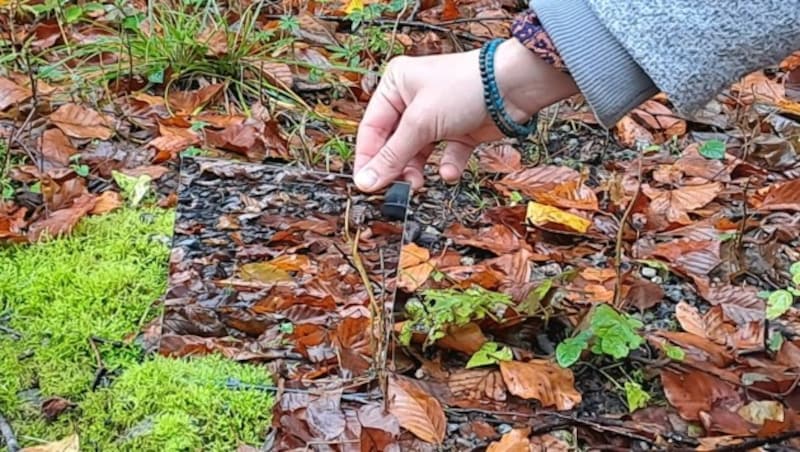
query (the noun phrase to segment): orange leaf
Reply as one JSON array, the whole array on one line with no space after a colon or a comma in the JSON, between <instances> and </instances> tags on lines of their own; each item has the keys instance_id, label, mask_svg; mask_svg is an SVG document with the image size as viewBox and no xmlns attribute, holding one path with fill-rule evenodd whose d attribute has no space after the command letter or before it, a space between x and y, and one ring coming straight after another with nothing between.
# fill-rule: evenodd
<instances>
[{"instance_id":1,"label":"orange leaf","mask_svg":"<svg viewBox=\"0 0 800 452\"><path fill-rule=\"evenodd\" d=\"M389 402L389 412L397 418L401 426L408 430L421 439L430 443L441 444L445 436L447 421L441 405L438 400L422 389L416 382L402 377L392 376L389 380L387 395Z\"/></svg>"},{"instance_id":2,"label":"orange leaf","mask_svg":"<svg viewBox=\"0 0 800 452\"><path fill-rule=\"evenodd\" d=\"M168 101L170 107L175 114L180 114L191 115L196 110L209 102L218 95L224 86L224 84L212 84L197 90L191 91L179 91L169 92Z\"/></svg>"},{"instance_id":3,"label":"orange leaf","mask_svg":"<svg viewBox=\"0 0 800 452\"><path fill-rule=\"evenodd\" d=\"M616 134L617 138L621 145L630 148L636 148L639 143L651 144L655 142L655 139L652 134L647 129L640 125L629 115L623 117L615 126L614 130Z\"/></svg>"},{"instance_id":4,"label":"orange leaf","mask_svg":"<svg viewBox=\"0 0 800 452\"><path fill-rule=\"evenodd\" d=\"M62 106L50 115L50 120L67 135L76 138L94 138L105 140L110 139L113 133L106 118L105 118L95 111L72 103L69 103Z\"/></svg>"},{"instance_id":5,"label":"orange leaf","mask_svg":"<svg viewBox=\"0 0 800 452\"><path fill-rule=\"evenodd\" d=\"M29 226L28 233L28 239L33 242L41 239L45 235L52 238L60 236L65 234L69 234L80 219L93 209L96 201L95 196L86 194L73 201L72 207L59 210L53 212L47 217L37 221Z\"/></svg>"},{"instance_id":6,"label":"orange leaf","mask_svg":"<svg viewBox=\"0 0 800 452\"><path fill-rule=\"evenodd\" d=\"M788 181L778 183L771 185L765 190L766 192L762 202L758 205L759 210L766 211L785 210L800 211L800 179L793 179Z\"/></svg>"},{"instance_id":7,"label":"orange leaf","mask_svg":"<svg viewBox=\"0 0 800 452\"><path fill-rule=\"evenodd\" d=\"M479 165L481 170L496 173L510 173L521 170L521 155L515 148L509 145L496 145L482 150L479 154Z\"/></svg>"},{"instance_id":8,"label":"orange leaf","mask_svg":"<svg viewBox=\"0 0 800 452\"><path fill-rule=\"evenodd\" d=\"M501 374L497 369L464 369L456 372L451 375L448 381L448 386L453 396L462 399L482 401L486 398L500 402L506 401L507 397L507 390Z\"/></svg>"},{"instance_id":9,"label":"orange leaf","mask_svg":"<svg viewBox=\"0 0 800 452\"><path fill-rule=\"evenodd\" d=\"M549 165L542 165L509 174L495 184L501 189L505 189L506 195L515 190L527 195L533 197L536 193L550 189L558 184L571 180L580 179L580 174L576 171L568 167Z\"/></svg>"},{"instance_id":10,"label":"orange leaf","mask_svg":"<svg viewBox=\"0 0 800 452\"><path fill-rule=\"evenodd\" d=\"M573 179L556 185L550 189L533 193L532 196L537 202L547 205L567 209L573 208L576 209L594 211L598 210L598 202L595 191L581 183L580 179Z\"/></svg>"},{"instance_id":11,"label":"orange leaf","mask_svg":"<svg viewBox=\"0 0 800 452\"><path fill-rule=\"evenodd\" d=\"M472 354L478 351L487 340L480 327L474 323L470 323L459 327L452 327L447 330L447 335L437 341L437 345L441 348L455 350L467 354Z\"/></svg>"},{"instance_id":12,"label":"orange leaf","mask_svg":"<svg viewBox=\"0 0 800 452\"><path fill-rule=\"evenodd\" d=\"M455 20L460 18L460 13L458 9L456 0L445 0L443 9L441 17L441 20L446 21Z\"/></svg>"},{"instance_id":13,"label":"orange leaf","mask_svg":"<svg viewBox=\"0 0 800 452\"><path fill-rule=\"evenodd\" d=\"M120 194L111 190L107 190L98 197L95 205L89 213L93 215L101 215L117 209L123 205L123 200Z\"/></svg>"},{"instance_id":14,"label":"orange leaf","mask_svg":"<svg viewBox=\"0 0 800 452\"><path fill-rule=\"evenodd\" d=\"M30 90L21 86L6 78L0 77L0 112L8 108L8 107L16 105L28 99L32 94Z\"/></svg>"},{"instance_id":15,"label":"orange leaf","mask_svg":"<svg viewBox=\"0 0 800 452\"><path fill-rule=\"evenodd\" d=\"M560 410L569 410L580 404L581 396L574 387L574 376L571 370L562 368L548 360L532 360L528 362L506 361L500 362L501 373L509 391L513 394L526 399L535 399L540 401L545 408L553 406Z\"/></svg>"},{"instance_id":16,"label":"orange leaf","mask_svg":"<svg viewBox=\"0 0 800 452\"><path fill-rule=\"evenodd\" d=\"M430 254L428 250L413 243L409 243L403 247L400 258L398 282L397 283L398 287L408 292L413 292L427 281L434 268L430 261Z\"/></svg>"},{"instance_id":17,"label":"orange leaf","mask_svg":"<svg viewBox=\"0 0 800 452\"><path fill-rule=\"evenodd\" d=\"M510 228L501 224L496 224L492 226L478 230L468 228L459 223L455 223L445 231L445 236L452 239L456 243L460 245L465 245L487 250L499 255L515 252L524 246L520 240Z\"/></svg>"},{"instance_id":18,"label":"orange leaf","mask_svg":"<svg viewBox=\"0 0 800 452\"><path fill-rule=\"evenodd\" d=\"M661 379L666 397L670 404L675 407L683 418L690 421L700 421L700 412L708 412L714 406L724 401L732 405L739 400L739 395L733 386L717 377L701 371L693 370L683 373L675 373L673 370L661 370Z\"/></svg>"},{"instance_id":19,"label":"orange leaf","mask_svg":"<svg viewBox=\"0 0 800 452\"><path fill-rule=\"evenodd\" d=\"M488 447L486 452L528 452L532 450L529 438L530 432L530 428L520 428L516 429L513 429L507 433L498 441L492 442Z\"/></svg>"}]
</instances>

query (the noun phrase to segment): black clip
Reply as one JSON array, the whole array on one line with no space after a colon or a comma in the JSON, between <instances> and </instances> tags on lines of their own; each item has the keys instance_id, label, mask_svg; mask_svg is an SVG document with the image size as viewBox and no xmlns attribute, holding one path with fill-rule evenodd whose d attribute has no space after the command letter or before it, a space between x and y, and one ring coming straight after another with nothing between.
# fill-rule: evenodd
<instances>
[{"instance_id":1,"label":"black clip","mask_svg":"<svg viewBox=\"0 0 800 452\"><path fill-rule=\"evenodd\" d=\"M406 219L406 214L410 196L410 184L403 182L396 182L385 192L384 200L381 211L384 216L394 220L402 221Z\"/></svg>"}]
</instances>

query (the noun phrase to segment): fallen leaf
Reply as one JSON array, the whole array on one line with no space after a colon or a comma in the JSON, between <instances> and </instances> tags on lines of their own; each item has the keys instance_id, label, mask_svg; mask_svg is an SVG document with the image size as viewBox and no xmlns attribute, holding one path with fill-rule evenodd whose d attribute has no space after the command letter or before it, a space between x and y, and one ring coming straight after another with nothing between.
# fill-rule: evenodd
<instances>
[{"instance_id":1,"label":"fallen leaf","mask_svg":"<svg viewBox=\"0 0 800 452\"><path fill-rule=\"evenodd\" d=\"M666 398L672 406L676 408L683 419L691 421L699 421L701 412L709 412L715 405L724 402L734 402L739 400L739 395L733 386L717 377L695 369L684 373L675 373L673 370L661 370L661 379Z\"/></svg>"},{"instance_id":2,"label":"fallen leaf","mask_svg":"<svg viewBox=\"0 0 800 452\"><path fill-rule=\"evenodd\" d=\"M636 122L630 115L626 115L615 125L614 129L617 139L622 146L629 148L636 148L641 144L649 145L656 141L652 133L650 132L644 127Z\"/></svg>"},{"instance_id":3,"label":"fallen leaf","mask_svg":"<svg viewBox=\"0 0 800 452\"><path fill-rule=\"evenodd\" d=\"M587 232L592 223L588 220L584 218L557 208L529 201L526 215L526 219L533 224L537 226L542 226L549 223L553 223L566 226L572 230L583 233Z\"/></svg>"},{"instance_id":4,"label":"fallen leaf","mask_svg":"<svg viewBox=\"0 0 800 452\"><path fill-rule=\"evenodd\" d=\"M771 400L762 400L760 401L753 401L741 407L737 412L742 418L753 424L760 426L769 420L780 422L784 422L784 407L780 402Z\"/></svg>"},{"instance_id":5,"label":"fallen leaf","mask_svg":"<svg viewBox=\"0 0 800 452\"><path fill-rule=\"evenodd\" d=\"M630 113L631 117L637 119L639 123L644 124L654 133L654 139L653 143L658 144L664 143L674 137L679 137L685 135L687 126L686 121L680 118L665 105L652 99L646 101Z\"/></svg>"},{"instance_id":6,"label":"fallen leaf","mask_svg":"<svg viewBox=\"0 0 800 452\"><path fill-rule=\"evenodd\" d=\"M209 102L220 93L224 86L224 84L219 83L206 86L197 90L189 91L170 91L168 98L168 105L174 114L191 115L197 110Z\"/></svg>"},{"instance_id":7,"label":"fallen leaf","mask_svg":"<svg viewBox=\"0 0 800 452\"><path fill-rule=\"evenodd\" d=\"M107 190L97 197L95 205L89 213L93 215L99 215L107 213L122 207L123 203L122 197L119 193L112 190Z\"/></svg>"},{"instance_id":8,"label":"fallen leaf","mask_svg":"<svg viewBox=\"0 0 800 452\"><path fill-rule=\"evenodd\" d=\"M349 15L357 11L362 11L364 8L363 0L348 0L348 1L344 9L345 14Z\"/></svg>"},{"instance_id":9,"label":"fallen leaf","mask_svg":"<svg viewBox=\"0 0 800 452\"><path fill-rule=\"evenodd\" d=\"M706 337L705 330L705 323L697 308L683 301L682 301L677 304L675 311L675 316L684 331L702 337Z\"/></svg>"},{"instance_id":10,"label":"fallen leaf","mask_svg":"<svg viewBox=\"0 0 800 452\"><path fill-rule=\"evenodd\" d=\"M461 16L456 3L456 0L444 0L444 4L441 16L441 20L444 21L456 20Z\"/></svg>"},{"instance_id":11,"label":"fallen leaf","mask_svg":"<svg viewBox=\"0 0 800 452\"><path fill-rule=\"evenodd\" d=\"M496 224L486 228L476 229L468 228L459 223L453 223L445 232L445 236L451 239L456 243L460 245L464 245L487 250L499 255L515 252L524 246L523 244L512 229L502 224Z\"/></svg>"},{"instance_id":12,"label":"fallen leaf","mask_svg":"<svg viewBox=\"0 0 800 452\"><path fill-rule=\"evenodd\" d=\"M515 148L510 145L504 144L491 146L478 152L479 166L481 170L494 173L511 173L522 169L521 160L521 154Z\"/></svg>"},{"instance_id":13,"label":"fallen leaf","mask_svg":"<svg viewBox=\"0 0 800 452\"><path fill-rule=\"evenodd\" d=\"M41 410L43 414L48 421L52 421L59 417L63 412L75 406L75 404L68 400L60 397L52 397L42 402Z\"/></svg>"},{"instance_id":14,"label":"fallen leaf","mask_svg":"<svg viewBox=\"0 0 800 452\"><path fill-rule=\"evenodd\" d=\"M447 421L441 405L439 401L423 390L416 382L402 377L392 376L389 380L387 395L389 403L389 410L398 420L400 425L424 441L436 444L441 444L445 437Z\"/></svg>"},{"instance_id":15,"label":"fallen leaf","mask_svg":"<svg viewBox=\"0 0 800 452\"><path fill-rule=\"evenodd\" d=\"M21 450L21 452L79 452L80 448L79 443L79 438L77 434L73 434L59 441L49 443L44 445L28 447Z\"/></svg>"},{"instance_id":16,"label":"fallen leaf","mask_svg":"<svg viewBox=\"0 0 800 452\"><path fill-rule=\"evenodd\" d=\"M358 420L361 424L361 451L366 452L383 451L388 450L388 446L392 444L394 440L400 433L400 425L396 417L390 413L384 412L383 404L375 402L361 406L357 413Z\"/></svg>"},{"instance_id":17,"label":"fallen leaf","mask_svg":"<svg viewBox=\"0 0 800 452\"><path fill-rule=\"evenodd\" d=\"M96 196L86 194L73 201L73 205L71 207L55 211L48 216L35 222L29 226L27 234L28 239L32 242L40 240L45 236L52 238L58 237L70 233L79 220L93 209L96 201Z\"/></svg>"},{"instance_id":18,"label":"fallen leaf","mask_svg":"<svg viewBox=\"0 0 800 452\"><path fill-rule=\"evenodd\" d=\"M397 284L399 288L411 293L417 290L428 278L434 269L430 261L430 252L426 249L419 246L413 243L410 243L403 246L398 269L399 274Z\"/></svg>"},{"instance_id":19,"label":"fallen leaf","mask_svg":"<svg viewBox=\"0 0 800 452\"><path fill-rule=\"evenodd\" d=\"M70 157L77 152L67 136L59 128L52 128L47 130L42 134L41 143L41 149L44 160L52 165L61 166L68 166L70 162Z\"/></svg>"},{"instance_id":20,"label":"fallen leaf","mask_svg":"<svg viewBox=\"0 0 800 452\"><path fill-rule=\"evenodd\" d=\"M495 183L498 188L506 190L504 194L509 195L512 191L517 191L528 196L532 197L535 193L547 190L558 184L571 180L580 179L580 174L576 171L568 167L549 165L542 165L508 174L502 179Z\"/></svg>"},{"instance_id":21,"label":"fallen leaf","mask_svg":"<svg viewBox=\"0 0 800 452\"><path fill-rule=\"evenodd\" d=\"M586 186L578 178L560 183L546 190L533 193L532 196L537 202L551 206L566 209L574 209L594 211L598 211L598 201L594 190Z\"/></svg>"},{"instance_id":22,"label":"fallen leaf","mask_svg":"<svg viewBox=\"0 0 800 452\"><path fill-rule=\"evenodd\" d=\"M510 393L526 399L535 399L540 401L545 408L553 406L560 410L569 410L580 404L581 396L574 387L574 376L571 370L562 368L548 360L532 360L527 362L511 361L500 361L500 370Z\"/></svg>"},{"instance_id":23,"label":"fallen leaf","mask_svg":"<svg viewBox=\"0 0 800 452\"><path fill-rule=\"evenodd\" d=\"M68 103L63 105L57 110L50 115L50 120L68 136L76 138L87 138L104 140L108 140L113 134L107 119L94 110L83 107L73 103Z\"/></svg>"},{"instance_id":24,"label":"fallen leaf","mask_svg":"<svg viewBox=\"0 0 800 452\"><path fill-rule=\"evenodd\" d=\"M267 284L271 283L291 281L292 277L287 271L280 268L275 264L268 262L257 262L241 265L239 268L239 277L245 281L256 282Z\"/></svg>"},{"instance_id":25,"label":"fallen leaf","mask_svg":"<svg viewBox=\"0 0 800 452\"><path fill-rule=\"evenodd\" d=\"M128 176L132 177L137 178L143 175L149 176L152 180L156 180L160 178L170 170L167 167L158 165L144 165L131 168L125 168L120 170L120 172Z\"/></svg>"},{"instance_id":26,"label":"fallen leaf","mask_svg":"<svg viewBox=\"0 0 800 452\"><path fill-rule=\"evenodd\" d=\"M18 85L12 81L6 78L0 77L0 112L11 106L17 105L31 97L32 93L29 89Z\"/></svg>"},{"instance_id":27,"label":"fallen leaf","mask_svg":"<svg viewBox=\"0 0 800 452\"><path fill-rule=\"evenodd\" d=\"M486 450L488 452L529 452L532 450L529 438L530 432L530 428L516 428L518 429L513 429L507 433L498 441L492 442Z\"/></svg>"},{"instance_id":28,"label":"fallen leaf","mask_svg":"<svg viewBox=\"0 0 800 452\"><path fill-rule=\"evenodd\" d=\"M673 190L663 190L654 188L647 184L642 184L642 191L651 201L649 209L654 215L665 217L669 222L686 225L692 222L687 214L712 202L722 190L722 185L715 182L705 184L684 186Z\"/></svg>"},{"instance_id":29,"label":"fallen leaf","mask_svg":"<svg viewBox=\"0 0 800 452\"><path fill-rule=\"evenodd\" d=\"M772 211L781 210L800 211L800 179L792 179L792 180L771 185L765 189L766 193L762 201L758 205L758 209L764 211Z\"/></svg>"},{"instance_id":30,"label":"fallen leaf","mask_svg":"<svg viewBox=\"0 0 800 452\"><path fill-rule=\"evenodd\" d=\"M495 369L464 369L455 372L451 375L448 381L448 386L454 397L464 399L481 401L486 398L503 403L507 398L507 389L500 372Z\"/></svg>"},{"instance_id":31,"label":"fallen leaf","mask_svg":"<svg viewBox=\"0 0 800 452\"><path fill-rule=\"evenodd\" d=\"M463 326L447 328L447 335L437 341L437 345L442 348L454 350L470 355L478 351L487 340L480 327L476 324L471 322Z\"/></svg>"},{"instance_id":32,"label":"fallen leaf","mask_svg":"<svg viewBox=\"0 0 800 452\"><path fill-rule=\"evenodd\" d=\"M330 441L335 439L344 433L346 425L345 417L340 403L341 399L341 390L336 391L325 391L318 397L309 402L306 407L306 420L310 431L319 438L325 441Z\"/></svg>"},{"instance_id":33,"label":"fallen leaf","mask_svg":"<svg viewBox=\"0 0 800 452\"><path fill-rule=\"evenodd\" d=\"M647 280L636 278L629 287L625 296L625 302L637 307L641 312L661 303L664 297L664 291L659 285Z\"/></svg>"}]
</instances>

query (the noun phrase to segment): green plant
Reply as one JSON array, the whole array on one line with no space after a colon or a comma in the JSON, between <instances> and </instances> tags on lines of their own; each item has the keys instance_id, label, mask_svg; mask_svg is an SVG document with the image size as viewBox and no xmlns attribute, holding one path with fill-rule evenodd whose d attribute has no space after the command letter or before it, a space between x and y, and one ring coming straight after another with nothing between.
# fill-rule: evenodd
<instances>
[{"instance_id":1,"label":"green plant","mask_svg":"<svg viewBox=\"0 0 800 452\"><path fill-rule=\"evenodd\" d=\"M419 333L427 335L423 346L429 346L446 335L447 328L457 326L462 326L475 320L479 320L488 317L495 319L501 318L507 306L511 305L511 299L509 295L490 291L477 286L462 291L453 289L435 290L431 289L424 291L422 300L412 299L406 304L407 321L403 325L399 338L401 344L408 345L414 333Z\"/></svg>"},{"instance_id":2,"label":"green plant","mask_svg":"<svg viewBox=\"0 0 800 452\"><path fill-rule=\"evenodd\" d=\"M591 346L591 350L594 354L611 356L616 359L621 359L643 344L645 340L635 331L643 326L642 322L624 313L619 313L607 304L599 304L593 308L589 315L589 326L574 337L566 339L557 346L556 357L559 364L563 367L568 367L578 361L582 352Z\"/></svg>"},{"instance_id":3,"label":"green plant","mask_svg":"<svg viewBox=\"0 0 800 452\"><path fill-rule=\"evenodd\" d=\"M646 407L651 397L649 393L644 390L638 382L631 380L627 380L624 385L624 389L626 397L626 401L630 412L633 412L640 408Z\"/></svg>"},{"instance_id":4,"label":"green plant","mask_svg":"<svg viewBox=\"0 0 800 452\"><path fill-rule=\"evenodd\" d=\"M792 306L794 301L794 297L800 296L800 262L795 262L789 268L792 279L792 286L770 292L767 296L766 307L766 315L767 319L772 320L777 319L789 310Z\"/></svg>"},{"instance_id":5,"label":"green plant","mask_svg":"<svg viewBox=\"0 0 800 452\"><path fill-rule=\"evenodd\" d=\"M114 180L120 188L123 196L130 204L131 206L135 207L139 205L148 193L150 190L150 183L152 179L149 175L143 174L136 177L129 176L113 170L112 175Z\"/></svg>"},{"instance_id":6,"label":"green plant","mask_svg":"<svg viewBox=\"0 0 800 452\"><path fill-rule=\"evenodd\" d=\"M513 354L511 350L508 346L503 346L495 342L485 342L478 351L474 353L466 365L466 369L496 364L501 361L511 361L513 358Z\"/></svg>"}]
</instances>

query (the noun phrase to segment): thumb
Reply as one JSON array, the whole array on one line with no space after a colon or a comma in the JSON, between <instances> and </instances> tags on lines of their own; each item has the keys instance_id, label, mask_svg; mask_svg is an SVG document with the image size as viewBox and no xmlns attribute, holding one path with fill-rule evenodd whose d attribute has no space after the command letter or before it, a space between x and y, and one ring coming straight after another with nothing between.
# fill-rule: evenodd
<instances>
[{"instance_id":1,"label":"thumb","mask_svg":"<svg viewBox=\"0 0 800 452\"><path fill-rule=\"evenodd\" d=\"M430 129L423 124L434 122L433 118L424 118L412 104L404 113L400 120L396 129L384 145L355 175L354 182L360 190L369 192L378 190L388 185L402 175L403 171L407 165L415 156L429 145L432 139Z\"/></svg>"}]
</instances>

